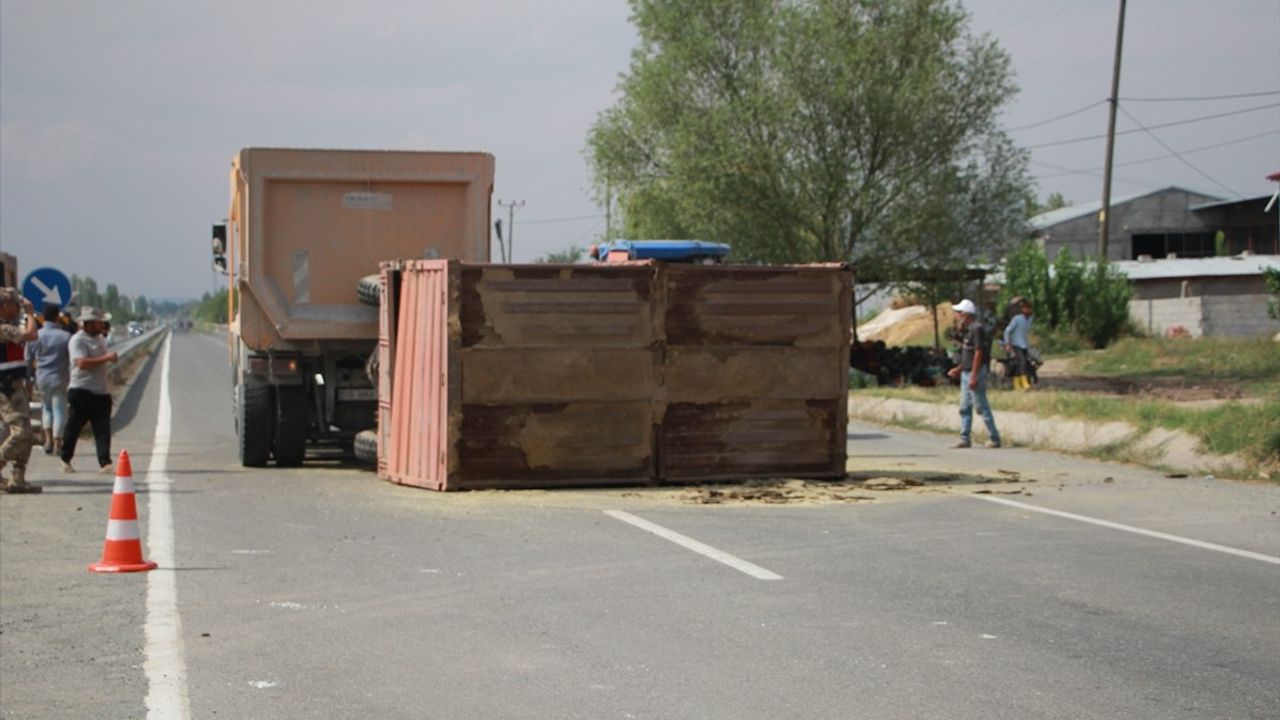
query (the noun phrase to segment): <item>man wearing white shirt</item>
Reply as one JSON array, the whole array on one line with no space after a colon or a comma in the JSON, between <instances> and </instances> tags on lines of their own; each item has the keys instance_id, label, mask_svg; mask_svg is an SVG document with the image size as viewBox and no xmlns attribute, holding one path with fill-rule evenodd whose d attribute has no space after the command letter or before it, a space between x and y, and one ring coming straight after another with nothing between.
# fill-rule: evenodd
<instances>
[{"instance_id":1,"label":"man wearing white shirt","mask_svg":"<svg viewBox=\"0 0 1280 720\"><path fill-rule=\"evenodd\" d=\"M79 434L88 422L93 428L100 472L107 474L113 472L110 455L112 401L107 380L108 366L118 360L118 355L108 349L105 329L111 315L99 309L86 306L81 309L79 320L82 329L72 337L69 345L71 364L71 375L68 397L70 413L65 426L61 454L62 472L75 472L71 464Z\"/></svg>"}]
</instances>

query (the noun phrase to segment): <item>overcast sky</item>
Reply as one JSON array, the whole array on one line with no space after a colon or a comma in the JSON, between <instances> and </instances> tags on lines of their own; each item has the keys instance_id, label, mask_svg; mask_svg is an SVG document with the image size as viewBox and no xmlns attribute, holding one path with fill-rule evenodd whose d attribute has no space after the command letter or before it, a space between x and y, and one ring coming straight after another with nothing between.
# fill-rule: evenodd
<instances>
[{"instance_id":1,"label":"overcast sky","mask_svg":"<svg viewBox=\"0 0 1280 720\"><path fill-rule=\"evenodd\" d=\"M209 225L227 214L229 159L241 147L264 146L488 151L497 157L494 218L498 199L526 201L515 217L515 255L519 262L594 240L603 228L603 213L591 201L583 156L584 136L598 112L612 104L619 73L626 70L635 40L625 0L460 0L235 2L0 0L0 250L17 255L22 270L51 266L154 298L193 298L217 286L209 263ZM1128 5L1121 88L1121 131L1224 115L1199 121L1118 136L1113 196L1125 196L1174 184L1223 197L1265 195L1275 189L1264 177L1280 170L1280 5L1275 0L1135 0ZM1013 132L1031 153L1040 196L1059 191L1076 204L1100 199L1103 140L1048 144L1104 134L1119 0L966 0L975 32L990 32L1011 55L1021 92L1006 114L1007 128L1018 129L1089 107L1064 119ZM1192 98L1259 93L1256 97L1152 103L1141 98Z\"/></svg>"}]
</instances>

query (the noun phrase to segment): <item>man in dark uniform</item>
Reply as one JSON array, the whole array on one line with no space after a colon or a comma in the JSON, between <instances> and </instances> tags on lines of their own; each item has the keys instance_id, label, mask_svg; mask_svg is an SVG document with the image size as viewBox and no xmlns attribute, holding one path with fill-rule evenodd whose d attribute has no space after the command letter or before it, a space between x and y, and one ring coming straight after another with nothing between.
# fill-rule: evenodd
<instances>
[{"instance_id":1,"label":"man in dark uniform","mask_svg":"<svg viewBox=\"0 0 1280 720\"><path fill-rule=\"evenodd\" d=\"M10 462L13 466L10 477L3 479L2 490L7 493L39 493L43 488L26 483L25 471L34 441L30 420L29 396L26 385L27 366L24 344L36 339L38 332L33 305L14 288L0 288L0 346L4 350L0 357L0 418L9 433L0 446L0 469ZM25 328L16 324L24 308L26 313Z\"/></svg>"}]
</instances>

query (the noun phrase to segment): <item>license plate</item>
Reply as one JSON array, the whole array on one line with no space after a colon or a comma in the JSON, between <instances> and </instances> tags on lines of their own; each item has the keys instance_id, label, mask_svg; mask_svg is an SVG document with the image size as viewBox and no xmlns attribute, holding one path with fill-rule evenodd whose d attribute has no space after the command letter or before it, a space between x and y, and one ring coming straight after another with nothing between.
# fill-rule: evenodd
<instances>
[{"instance_id":1,"label":"license plate","mask_svg":"<svg viewBox=\"0 0 1280 720\"><path fill-rule=\"evenodd\" d=\"M372 388L340 388L337 392L337 399L340 401L372 401L377 399L376 389Z\"/></svg>"}]
</instances>

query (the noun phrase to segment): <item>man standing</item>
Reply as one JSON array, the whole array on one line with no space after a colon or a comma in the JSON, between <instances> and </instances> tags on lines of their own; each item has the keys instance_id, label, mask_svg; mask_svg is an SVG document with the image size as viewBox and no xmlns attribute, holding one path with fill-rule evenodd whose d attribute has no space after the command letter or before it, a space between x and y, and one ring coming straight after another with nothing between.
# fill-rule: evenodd
<instances>
[{"instance_id":1,"label":"man standing","mask_svg":"<svg viewBox=\"0 0 1280 720\"><path fill-rule=\"evenodd\" d=\"M11 476L3 481L2 490L7 493L39 493L43 488L26 483L25 471L34 440L30 422L29 396L26 386L27 367L24 344L38 338L34 308L15 288L0 288L0 343L3 347L3 353L0 357L0 418L8 432L0 448L0 468L11 462L13 466ZM21 328L16 324L23 309L26 313L25 327Z\"/></svg>"},{"instance_id":2,"label":"man standing","mask_svg":"<svg viewBox=\"0 0 1280 720\"><path fill-rule=\"evenodd\" d=\"M959 413L961 417L961 437L953 448L971 448L971 431L973 411L975 403L988 431L990 439L985 446L991 448L1001 448L1001 439L988 403L986 392L988 374L987 363L990 355L991 341L988 331L978 320L976 305L970 300L965 299L951 308L956 312L963 339L960 364L949 371L947 376L960 379L961 393Z\"/></svg>"},{"instance_id":3,"label":"man standing","mask_svg":"<svg viewBox=\"0 0 1280 720\"><path fill-rule=\"evenodd\" d=\"M61 459L63 472L75 472L71 464L80 432L87 421L92 425L101 473L109 474L113 471L110 454L112 400L107 383L108 364L118 361L117 353L109 351L104 331L110 315L101 310L84 305L79 318L81 330L71 337L69 345L71 371L68 401L70 412L64 431Z\"/></svg>"},{"instance_id":4,"label":"man standing","mask_svg":"<svg viewBox=\"0 0 1280 720\"><path fill-rule=\"evenodd\" d=\"M1014 316L1006 327L1003 336L1003 343L1006 354L1012 359L1011 368L1013 387L1018 390L1030 390L1031 364L1029 354L1029 336L1031 324L1032 306L1028 300L1022 299L1019 305L1019 313Z\"/></svg>"},{"instance_id":5,"label":"man standing","mask_svg":"<svg viewBox=\"0 0 1280 720\"><path fill-rule=\"evenodd\" d=\"M27 345L28 354L33 360L36 371L36 383L40 393L43 407L42 418L44 436L44 447L46 454L52 454L61 450L63 427L65 423L67 408L67 398L70 375L69 342L72 334L59 322L59 305L47 304L44 309L45 322L38 332L38 340Z\"/></svg>"}]
</instances>

